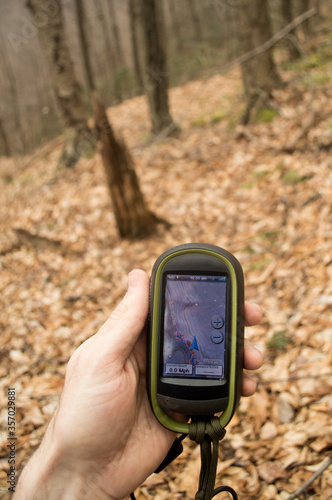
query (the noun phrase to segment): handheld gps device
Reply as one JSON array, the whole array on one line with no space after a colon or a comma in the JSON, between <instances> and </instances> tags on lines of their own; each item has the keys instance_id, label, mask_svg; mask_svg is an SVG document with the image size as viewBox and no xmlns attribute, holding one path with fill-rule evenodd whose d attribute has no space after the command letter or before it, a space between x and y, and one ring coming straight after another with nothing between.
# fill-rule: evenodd
<instances>
[{"instance_id":1,"label":"handheld gps device","mask_svg":"<svg viewBox=\"0 0 332 500\"><path fill-rule=\"evenodd\" d=\"M244 282L242 269L237 259L229 252L217 246L199 243L176 246L163 253L154 264L150 284L149 334L148 347L148 370L147 383L150 402L155 416L162 425L176 432L187 433L190 425L175 419L169 414L182 413L190 417L209 416L222 412L219 422L224 428L232 417L238 404L241 391L243 366L244 306Z\"/></svg>"}]
</instances>

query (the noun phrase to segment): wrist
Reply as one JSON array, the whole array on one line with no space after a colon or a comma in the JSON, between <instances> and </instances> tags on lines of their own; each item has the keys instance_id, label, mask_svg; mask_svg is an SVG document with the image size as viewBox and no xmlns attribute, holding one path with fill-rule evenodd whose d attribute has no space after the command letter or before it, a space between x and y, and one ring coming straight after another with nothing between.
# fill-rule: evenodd
<instances>
[{"instance_id":1,"label":"wrist","mask_svg":"<svg viewBox=\"0 0 332 500\"><path fill-rule=\"evenodd\" d=\"M23 470L21 474L12 500L60 500L86 500L90 499L99 500L115 500L101 489L100 480L100 469L90 464L81 463L78 456L77 461L71 460L64 460L63 454L57 445L56 439L52 439L51 423L40 446L31 458Z\"/></svg>"}]
</instances>

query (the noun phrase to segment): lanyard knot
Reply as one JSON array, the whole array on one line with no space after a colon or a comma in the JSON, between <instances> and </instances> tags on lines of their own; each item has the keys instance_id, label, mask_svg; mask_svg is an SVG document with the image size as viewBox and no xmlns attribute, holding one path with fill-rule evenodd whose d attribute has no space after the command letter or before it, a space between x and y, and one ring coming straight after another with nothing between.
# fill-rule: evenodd
<instances>
[{"instance_id":1,"label":"lanyard knot","mask_svg":"<svg viewBox=\"0 0 332 500\"><path fill-rule=\"evenodd\" d=\"M195 500L211 500L213 492L215 481L218 456L218 449L219 441L224 438L226 433L225 429L221 427L218 417L212 417L207 419L194 419L189 425L189 437L200 445L201 457L201 468L199 482L199 488L195 496ZM212 444L212 452L211 449L211 442Z\"/></svg>"},{"instance_id":2,"label":"lanyard knot","mask_svg":"<svg viewBox=\"0 0 332 500\"><path fill-rule=\"evenodd\" d=\"M212 441L219 441L223 439L227 431L220 425L219 418L213 417L207 420L202 419L198 420L193 420L189 425L189 437L198 444L201 444L208 435Z\"/></svg>"}]
</instances>

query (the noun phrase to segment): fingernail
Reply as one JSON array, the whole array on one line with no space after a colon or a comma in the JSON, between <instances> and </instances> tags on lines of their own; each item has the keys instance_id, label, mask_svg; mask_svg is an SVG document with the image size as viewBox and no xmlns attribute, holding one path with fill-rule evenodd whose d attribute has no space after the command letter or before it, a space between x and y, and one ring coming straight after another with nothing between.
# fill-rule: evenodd
<instances>
[{"instance_id":1,"label":"fingernail","mask_svg":"<svg viewBox=\"0 0 332 500\"><path fill-rule=\"evenodd\" d=\"M135 271L131 271L128 276L128 289L132 288L136 288L139 282L140 278L140 277L139 273Z\"/></svg>"},{"instance_id":2,"label":"fingernail","mask_svg":"<svg viewBox=\"0 0 332 500\"><path fill-rule=\"evenodd\" d=\"M262 309L260 305L255 303L253 303L254 308L255 306L256 312L262 313Z\"/></svg>"},{"instance_id":3,"label":"fingernail","mask_svg":"<svg viewBox=\"0 0 332 500\"><path fill-rule=\"evenodd\" d=\"M249 350L260 352L260 350L253 344L247 339L246 338L246 342L245 344L246 348L251 349Z\"/></svg>"}]
</instances>

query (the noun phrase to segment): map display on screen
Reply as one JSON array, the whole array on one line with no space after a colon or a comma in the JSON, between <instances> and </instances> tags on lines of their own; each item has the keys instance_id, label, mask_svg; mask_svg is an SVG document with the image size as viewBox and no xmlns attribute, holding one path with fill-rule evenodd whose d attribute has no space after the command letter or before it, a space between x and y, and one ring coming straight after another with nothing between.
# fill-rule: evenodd
<instances>
[{"instance_id":1,"label":"map display on screen","mask_svg":"<svg viewBox=\"0 0 332 500\"><path fill-rule=\"evenodd\" d=\"M168 274L166 278L163 353L163 376L170 377L202 378L219 379L224 378L226 298L227 280L226 276L175 274Z\"/></svg>"}]
</instances>

